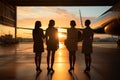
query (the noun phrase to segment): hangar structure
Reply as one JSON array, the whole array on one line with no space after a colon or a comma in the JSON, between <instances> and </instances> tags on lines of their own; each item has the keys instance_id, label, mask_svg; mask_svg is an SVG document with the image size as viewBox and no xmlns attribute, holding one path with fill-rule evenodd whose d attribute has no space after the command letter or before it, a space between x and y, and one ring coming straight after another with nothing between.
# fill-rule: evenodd
<instances>
[{"instance_id":1,"label":"hangar structure","mask_svg":"<svg viewBox=\"0 0 120 80\"><path fill-rule=\"evenodd\" d=\"M8 26L15 27L15 39L17 36L16 37L17 31L17 27L16 29L17 25L16 23L17 19L17 11L16 13L17 6L112 6L116 4L116 3L120 1L118 0L0 0L0 24L6 25Z\"/></svg>"}]
</instances>

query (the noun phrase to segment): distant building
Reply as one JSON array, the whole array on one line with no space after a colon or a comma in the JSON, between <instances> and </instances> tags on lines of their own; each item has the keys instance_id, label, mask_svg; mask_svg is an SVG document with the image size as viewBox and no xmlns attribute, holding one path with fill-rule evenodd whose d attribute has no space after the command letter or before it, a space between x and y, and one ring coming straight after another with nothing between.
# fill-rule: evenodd
<instances>
[{"instance_id":1,"label":"distant building","mask_svg":"<svg viewBox=\"0 0 120 80\"><path fill-rule=\"evenodd\" d=\"M17 42L19 41L14 38L13 37L11 34L7 34L0 36L0 44L3 45L8 44L12 44L19 43Z\"/></svg>"}]
</instances>

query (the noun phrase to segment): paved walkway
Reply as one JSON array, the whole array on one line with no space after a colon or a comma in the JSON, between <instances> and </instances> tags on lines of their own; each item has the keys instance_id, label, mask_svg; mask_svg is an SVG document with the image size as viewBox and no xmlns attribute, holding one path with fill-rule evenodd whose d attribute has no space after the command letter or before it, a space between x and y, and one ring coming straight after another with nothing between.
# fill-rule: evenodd
<instances>
[{"instance_id":1,"label":"paved walkway","mask_svg":"<svg viewBox=\"0 0 120 80\"><path fill-rule=\"evenodd\" d=\"M120 49L118 49L114 46L117 44L93 44L94 53L92 55L92 64L90 73L86 74L83 71L85 67L84 60L84 56L81 52L81 44L79 45L79 49L76 54L77 58L76 65L75 63L75 68L74 72L71 73L73 74L68 73L69 65L68 56L68 52L64 45L60 43L60 47L57 51L55 57L55 62L54 66L55 72L54 74L49 74L47 73L46 54L47 54L46 49L42 56L42 62L41 66L42 70L42 73L38 74L36 73L35 69L34 58L34 54L32 51L32 43L23 43L25 44L20 44L12 46L2 47L0 47L0 80L120 80Z\"/></svg>"}]
</instances>

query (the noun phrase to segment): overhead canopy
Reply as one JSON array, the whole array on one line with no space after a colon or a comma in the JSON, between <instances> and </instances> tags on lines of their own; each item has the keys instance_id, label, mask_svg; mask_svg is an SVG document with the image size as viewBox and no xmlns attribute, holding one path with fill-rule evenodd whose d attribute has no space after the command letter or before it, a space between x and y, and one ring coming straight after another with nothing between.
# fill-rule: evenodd
<instances>
[{"instance_id":1,"label":"overhead canopy","mask_svg":"<svg viewBox=\"0 0 120 80\"><path fill-rule=\"evenodd\" d=\"M118 2L120 0L2 0L5 1L14 6L111 6Z\"/></svg>"}]
</instances>

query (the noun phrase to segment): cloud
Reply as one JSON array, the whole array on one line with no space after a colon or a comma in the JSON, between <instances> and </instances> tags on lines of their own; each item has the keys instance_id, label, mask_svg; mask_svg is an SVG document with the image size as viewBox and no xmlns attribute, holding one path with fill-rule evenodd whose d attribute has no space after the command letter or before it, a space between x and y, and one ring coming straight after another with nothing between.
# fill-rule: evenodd
<instances>
[{"instance_id":1,"label":"cloud","mask_svg":"<svg viewBox=\"0 0 120 80\"><path fill-rule=\"evenodd\" d=\"M50 19L54 19L56 23L56 25L54 26L59 27L70 27L70 20L75 20L77 24L76 27L80 27L81 26L80 19L78 16L73 13L70 12L66 9L58 7L33 7L35 8L31 7L27 7L23 8L24 7L20 8L22 7L19 8L18 6L18 15L17 26L30 27L34 27L34 24L36 20L40 20L42 22L42 26L45 27L49 26L48 25L48 23ZM95 18L91 17L82 17L83 22L84 24L85 19L89 19L92 20Z\"/></svg>"},{"instance_id":2,"label":"cloud","mask_svg":"<svg viewBox=\"0 0 120 80\"><path fill-rule=\"evenodd\" d=\"M64 9L62 9L58 7L59 8L53 7L33 7L35 8L31 7L24 7L26 8L22 7L18 7L17 10L18 19L27 18L34 18L42 16L46 17L53 16L57 17L55 16L59 17L58 16L62 17L60 16L64 17L68 17L68 16L72 18L75 18L77 16L75 15L72 13L71 13Z\"/></svg>"}]
</instances>

